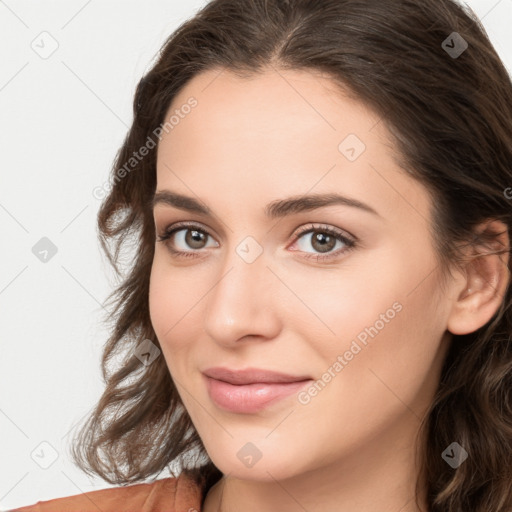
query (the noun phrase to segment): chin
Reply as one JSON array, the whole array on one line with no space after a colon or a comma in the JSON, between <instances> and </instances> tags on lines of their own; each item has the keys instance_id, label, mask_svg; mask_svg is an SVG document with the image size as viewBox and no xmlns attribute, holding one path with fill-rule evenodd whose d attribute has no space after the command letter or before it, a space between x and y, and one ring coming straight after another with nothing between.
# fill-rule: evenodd
<instances>
[{"instance_id":1,"label":"chin","mask_svg":"<svg viewBox=\"0 0 512 512\"><path fill-rule=\"evenodd\" d=\"M215 465L223 474L236 479L266 482L273 482L277 480L285 480L296 475L298 471L308 471L304 464L304 459L299 447L282 452L270 442L266 448L246 440L242 443L233 443L228 447L224 445L216 445L215 449L207 450L208 454ZM227 456L231 452L233 456Z\"/></svg>"}]
</instances>

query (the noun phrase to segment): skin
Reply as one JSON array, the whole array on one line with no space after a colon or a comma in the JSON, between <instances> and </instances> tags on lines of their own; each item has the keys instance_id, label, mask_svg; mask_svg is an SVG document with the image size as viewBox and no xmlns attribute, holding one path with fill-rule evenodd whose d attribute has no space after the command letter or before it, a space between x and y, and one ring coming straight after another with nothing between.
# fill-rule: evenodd
<instances>
[{"instance_id":1,"label":"skin","mask_svg":"<svg viewBox=\"0 0 512 512\"><path fill-rule=\"evenodd\" d=\"M159 202L153 210L157 235L180 220L193 222L209 234L195 246L185 244L186 227L167 243L156 241L150 285L150 315L165 359L183 402L212 460L225 476L209 491L203 510L210 511L406 512L417 511L413 494L418 467L415 463L415 441L420 421L434 394L451 335L472 332L489 320L498 307L505 289L504 264L496 255L481 261L477 274L468 264L468 273L456 272L444 289L440 286L438 265L430 234L430 198L426 189L395 164L388 130L375 113L335 88L329 79L313 72L268 69L250 80L238 78L227 70L210 70L194 77L173 101L168 115L194 95L199 104L159 142L157 162L157 191L168 190L196 198L212 210L212 216L189 212ZM209 397L201 372L208 367L261 368L320 379L366 327L373 326L397 302L402 307L356 355L306 404L300 403L297 394L276 402L257 414L239 414L222 410ZM299 195L337 192L371 205L378 215L345 205L332 205L271 220L264 216L264 207L271 201ZM309 233L296 238L298 229L313 223L333 228L358 239L356 247L323 262L307 256L325 254ZM357 159L351 162L337 148L348 134L355 134L367 147ZM254 237L263 252L250 264L235 249L248 236ZM261 459L250 468L241 462L236 453L250 441L261 451ZM194 254L198 257L176 258L168 247ZM347 246L339 240L328 252L333 254Z\"/></svg>"}]
</instances>

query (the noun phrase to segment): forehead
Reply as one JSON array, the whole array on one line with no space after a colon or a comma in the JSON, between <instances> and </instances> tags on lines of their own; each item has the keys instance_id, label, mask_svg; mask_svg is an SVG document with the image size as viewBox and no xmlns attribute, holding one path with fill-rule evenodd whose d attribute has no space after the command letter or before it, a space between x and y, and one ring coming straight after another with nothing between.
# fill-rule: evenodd
<instances>
[{"instance_id":1,"label":"forehead","mask_svg":"<svg viewBox=\"0 0 512 512\"><path fill-rule=\"evenodd\" d=\"M383 216L410 215L412 207L427 219L429 204L426 190L399 168L393 158L393 147L388 130L378 115L361 102L353 99L324 75L301 70L269 70L244 79L227 70L215 69L199 74L187 83L170 105L166 118L181 112L179 121L168 133L164 133L158 148L157 165L157 189L169 188L191 196L190 189L198 191L199 195L215 195L231 201L239 208L247 208L250 192L268 185L268 200L309 192L342 192L374 204ZM197 103L193 109L182 109L192 97Z\"/></svg>"},{"instance_id":2,"label":"forehead","mask_svg":"<svg viewBox=\"0 0 512 512\"><path fill-rule=\"evenodd\" d=\"M193 123L193 135L202 140L203 145L217 138L217 133L206 132L213 125L222 132L222 138L230 137L234 140L259 143L265 142L273 147L284 143L302 139L309 134L311 138L316 135L327 136L326 145L337 140L344 132L357 134L361 139L385 138L389 133L380 125L380 117L361 102L348 98L348 92L335 85L330 79L316 72L301 70L275 70L271 68L263 72L246 77L240 77L230 70L216 69L206 71L192 78L174 99L168 110L167 118L184 106L191 96L197 100L197 107L172 130L176 136ZM296 151L300 149L297 144Z\"/></svg>"}]
</instances>

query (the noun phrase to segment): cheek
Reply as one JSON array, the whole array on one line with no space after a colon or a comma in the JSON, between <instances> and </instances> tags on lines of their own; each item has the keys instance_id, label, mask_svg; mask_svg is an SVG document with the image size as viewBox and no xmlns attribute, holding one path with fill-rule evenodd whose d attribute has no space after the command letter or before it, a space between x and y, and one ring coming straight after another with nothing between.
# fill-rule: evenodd
<instances>
[{"instance_id":1,"label":"cheek","mask_svg":"<svg viewBox=\"0 0 512 512\"><path fill-rule=\"evenodd\" d=\"M343 395L354 408L354 413L363 408L375 418L389 419L402 412L414 411L419 414L431 399L436 387L443 355L440 349L443 332L443 319L439 316L437 295L438 289L433 276L422 281L418 268L425 270L424 276L432 269L418 260L416 269L406 267L405 263L400 272L392 279L384 277L374 283L374 290L366 302L360 302L361 308L351 307L352 314L345 314L344 318L348 327L340 343L346 350L341 354L347 362L336 385L342 387Z\"/></svg>"},{"instance_id":2,"label":"cheek","mask_svg":"<svg viewBox=\"0 0 512 512\"><path fill-rule=\"evenodd\" d=\"M158 263L158 259L155 254L150 277L149 292L149 309L151 321L156 334L160 340L162 334L172 326L172 318L169 316L176 310L171 290L175 287L166 273L162 271L162 265Z\"/></svg>"},{"instance_id":3,"label":"cheek","mask_svg":"<svg viewBox=\"0 0 512 512\"><path fill-rule=\"evenodd\" d=\"M345 376L337 380L338 384L353 391L355 396L363 396L366 389L375 403L386 394L393 398L385 384L396 390L409 383L410 387L405 392L412 401L420 383L431 379L429 372L435 362L443 330L443 319L439 315L439 298L435 299L438 292L434 274L428 276L435 267L435 263L428 254L414 254L398 246L396 250L376 251L369 260L358 259L357 265L348 263L341 274L333 274L331 279L308 289L307 284L312 284L312 280L304 279L301 286L296 278L297 289L307 300L308 306L318 314L324 326L310 314L312 319L316 321L316 332L324 332L322 336L314 335L312 326L304 331L311 344L320 355L325 368L319 370L326 372L338 361L338 365L330 372Z\"/></svg>"},{"instance_id":4,"label":"cheek","mask_svg":"<svg viewBox=\"0 0 512 512\"><path fill-rule=\"evenodd\" d=\"M354 253L354 257L340 262L339 267L331 269L303 268L299 271L281 269L281 276L283 280L294 293L289 295L289 301L287 325L295 330L298 336L306 338L318 352L335 359L339 353L349 348L350 341L361 333L364 341L364 329L379 320L380 316L390 309L399 296L400 284L393 276L399 275L400 261L389 251L376 251L371 254ZM391 310L388 316L394 316L395 310ZM375 260L379 261L380 265L375 265Z\"/></svg>"},{"instance_id":5,"label":"cheek","mask_svg":"<svg viewBox=\"0 0 512 512\"><path fill-rule=\"evenodd\" d=\"M179 364L182 358L170 358L171 354L175 356L193 350L195 345L194 340L199 339L202 329L201 298L207 294L208 284L201 280L199 272L194 272L193 266L186 268L178 268L170 266L163 255L155 255L150 277L149 296L149 312L152 325L168 363ZM173 367L169 366L170 371Z\"/></svg>"}]
</instances>

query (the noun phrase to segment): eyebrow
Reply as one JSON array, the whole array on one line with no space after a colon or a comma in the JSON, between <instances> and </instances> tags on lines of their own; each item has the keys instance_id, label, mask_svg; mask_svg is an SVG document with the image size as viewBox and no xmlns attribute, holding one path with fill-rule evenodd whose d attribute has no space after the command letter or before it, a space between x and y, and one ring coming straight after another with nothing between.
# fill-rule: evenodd
<instances>
[{"instance_id":1,"label":"eyebrow","mask_svg":"<svg viewBox=\"0 0 512 512\"><path fill-rule=\"evenodd\" d=\"M356 199L343 196L338 194L329 193L327 194L318 194L303 196L294 196L284 199L276 200L267 204L264 211L266 216L271 219L278 218L293 214L333 205L342 205L357 208L380 217L379 213L370 206ZM167 190L156 191L151 201L151 205L153 209L159 204L170 206L190 212L210 216L212 215L211 210L195 198L183 195Z\"/></svg>"}]
</instances>

